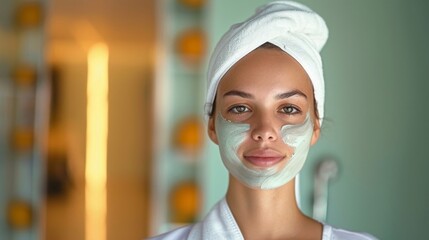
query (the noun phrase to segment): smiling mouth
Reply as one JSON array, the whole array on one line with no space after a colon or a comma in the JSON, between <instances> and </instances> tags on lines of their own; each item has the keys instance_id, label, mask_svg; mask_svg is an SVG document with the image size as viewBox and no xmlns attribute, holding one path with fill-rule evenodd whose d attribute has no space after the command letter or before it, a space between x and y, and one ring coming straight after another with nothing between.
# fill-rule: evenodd
<instances>
[{"instance_id":1,"label":"smiling mouth","mask_svg":"<svg viewBox=\"0 0 429 240\"><path fill-rule=\"evenodd\" d=\"M244 156L244 159L248 162L254 166L264 168L271 167L282 161L285 158L282 156Z\"/></svg>"}]
</instances>

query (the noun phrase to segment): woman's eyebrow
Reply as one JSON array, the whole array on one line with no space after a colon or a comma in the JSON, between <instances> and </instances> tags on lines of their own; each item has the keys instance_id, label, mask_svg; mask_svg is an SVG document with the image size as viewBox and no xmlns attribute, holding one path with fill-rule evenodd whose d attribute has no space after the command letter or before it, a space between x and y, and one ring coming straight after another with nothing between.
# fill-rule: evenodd
<instances>
[{"instance_id":1,"label":"woman's eyebrow","mask_svg":"<svg viewBox=\"0 0 429 240\"><path fill-rule=\"evenodd\" d=\"M248 98L252 99L255 97L252 94L241 91L236 90L232 90L227 92L223 95L223 97L230 96L239 96L243 98Z\"/></svg>"},{"instance_id":2,"label":"woman's eyebrow","mask_svg":"<svg viewBox=\"0 0 429 240\"><path fill-rule=\"evenodd\" d=\"M297 90L294 90L287 92L276 95L275 99L282 99L291 97L297 95L301 96L307 99L307 96L301 91Z\"/></svg>"}]
</instances>

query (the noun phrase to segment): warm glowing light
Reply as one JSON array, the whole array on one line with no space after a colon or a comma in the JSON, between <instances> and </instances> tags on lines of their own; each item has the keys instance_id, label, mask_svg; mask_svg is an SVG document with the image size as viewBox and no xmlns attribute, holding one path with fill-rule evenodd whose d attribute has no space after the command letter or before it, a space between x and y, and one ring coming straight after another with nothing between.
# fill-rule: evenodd
<instances>
[{"instance_id":1,"label":"warm glowing light","mask_svg":"<svg viewBox=\"0 0 429 240\"><path fill-rule=\"evenodd\" d=\"M108 124L108 48L106 44L102 43L97 43L90 48L88 54L87 106L86 152L86 160L85 177L86 181L85 192L85 215L86 213L85 224L86 230L85 232L87 240L106 240L106 171Z\"/></svg>"}]
</instances>

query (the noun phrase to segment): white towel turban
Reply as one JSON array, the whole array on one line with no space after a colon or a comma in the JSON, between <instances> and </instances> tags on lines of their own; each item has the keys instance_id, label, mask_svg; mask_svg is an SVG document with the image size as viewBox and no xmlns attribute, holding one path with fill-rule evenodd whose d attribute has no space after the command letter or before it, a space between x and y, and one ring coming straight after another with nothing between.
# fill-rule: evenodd
<instances>
[{"instance_id":1,"label":"white towel turban","mask_svg":"<svg viewBox=\"0 0 429 240\"><path fill-rule=\"evenodd\" d=\"M210 60L208 70L208 79L205 109L206 117L212 112L213 104L219 82L228 70L238 61L246 55L264 43L269 42L277 46L297 60L308 74L313 84L315 98L317 102L317 107L320 119L322 120L324 115L324 82L322 64L321 58L319 53L326 42L328 37L328 29L323 19L316 13L302 4L290 1L273 1L263 6L257 10L255 14L245 21L234 25L225 33L215 48Z\"/></svg>"}]
</instances>

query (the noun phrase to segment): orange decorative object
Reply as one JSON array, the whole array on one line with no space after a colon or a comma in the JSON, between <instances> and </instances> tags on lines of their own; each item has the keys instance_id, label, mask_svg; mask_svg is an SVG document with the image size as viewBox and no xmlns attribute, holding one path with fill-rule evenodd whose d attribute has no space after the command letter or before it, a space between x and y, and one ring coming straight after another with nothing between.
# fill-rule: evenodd
<instances>
[{"instance_id":1,"label":"orange decorative object","mask_svg":"<svg viewBox=\"0 0 429 240\"><path fill-rule=\"evenodd\" d=\"M201 207L201 197L200 190L198 186L195 182L190 181L188 182L184 182L179 184L175 187L172 190L170 197L171 221L178 223L188 223L196 221L200 211Z\"/></svg>"},{"instance_id":2,"label":"orange decorative object","mask_svg":"<svg viewBox=\"0 0 429 240\"><path fill-rule=\"evenodd\" d=\"M32 84L36 81L37 75L36 69L30 66L26 65L22 65L17 68L16 69L13 75L13 77L15 81L18 85L28 85Z\"/></svg>"},{"instance_id":3,"label":"orange decorative object","mask_svg":"<svg viewBox=\"0 0 429 240\"><path fill-rule=\"evenodd\" d=\"M199 9L203 7L206 3L206 0L179 0L180 3L185 6L195 9Z\"/></svg>"},{"instance_id":4,"label":"orange decorative object","mask_svg":"<svg viewBox=\"0 0 429 240\"><path fill-rule=\"evenodd\" d=\"M32 225L32 209L29 203L23 201L15 200L16 201L11 201L8 207L7 212L7 218L10 225L13 228L21 229L28 228Z\"/></svg>"},{"instance_id":5,"label":"orange decorative object","mask_svg":"<svg viewBox=\"0 0 429 240\"><path fill-rule=\"evenodd\" d=\"M189 117L178 124L175 134L174 140L174 144L176 148L186 153L193 154L197 153L201 148L203 144L203 138L204 134L203 125L202 121L196 117Z\"/></svg>"},{"instance_id":6,"label":"orange decorative object","mask_svg":"<svg viewBox=\"0 0 429 240\"><path fill-rule=\"evenodd\" d=\"M23 3L19 8L18 6L17 15L17 20L18 26L23 27L33 27L41 24L42 18L42 10L40 4L36 2L29 2L27 3Z\"/></svg>"},{"instance_id":7,"label":"orange decorative object","mask_svg":"<svg viewBox=\"0 0 429 240\"><path fill-rule=\"evenodd\" d=\"M200 29L189 29L180 34L177 39L176 46L177 52L184 61L189 62L193 64L201 62L206 52L207 45L205 33Z\"/></svg>"},{"instance_id":8,"label":"orange decorative object","mask_svg":"<svg viewBox=\"0 0 429 240\"><path fill-rule=\"evenodd\" d=\"M13 145L15 149L20 151L29 150L33 145L34 137L32 129L17 129L13 134Z\"/></svg>"}]
</instances>

